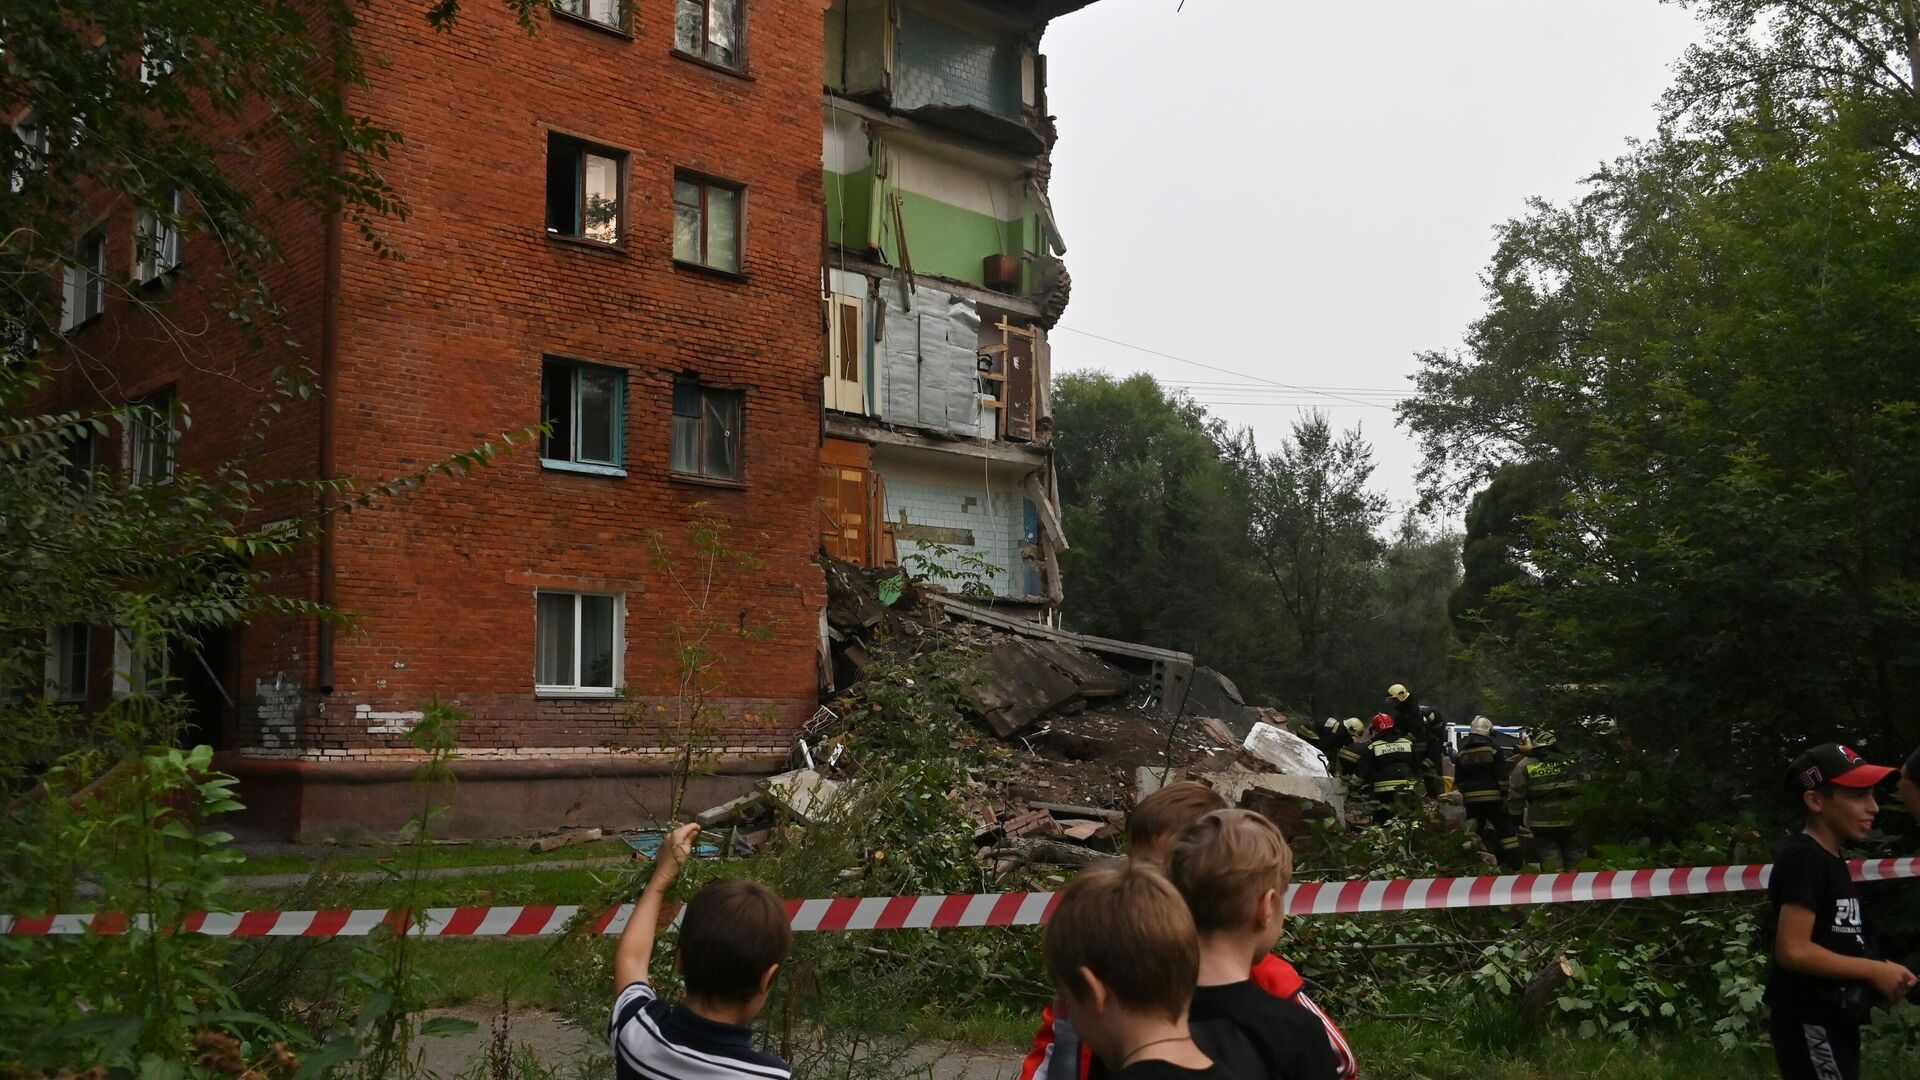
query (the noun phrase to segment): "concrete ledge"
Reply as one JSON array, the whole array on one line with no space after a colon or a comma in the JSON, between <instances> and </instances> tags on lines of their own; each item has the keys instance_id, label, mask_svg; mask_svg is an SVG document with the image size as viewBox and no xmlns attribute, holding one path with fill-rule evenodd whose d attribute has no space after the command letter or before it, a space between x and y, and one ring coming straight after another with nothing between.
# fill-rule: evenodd
<instances>
[{"instance_id":1,"label":"concrete ledge","mask_svg":"<svg viewBox=\"0 0 1920 1080\"><path fill-rule=\"evenodd\" d=\"M614 829L665 823L679 779L670 757L601 757L540 760L455 760L450 767L456 782L446 794L450 806L434 823L433 835L443 838L483 839L583 827ZM248 807L234 817L244 824L299 841L333 838L388 837L400 831L420 804L414 781L419 762L350 760L324 761L250 758L231 752L216 755L215 766L238 777L240 798ZM682 819L751 790L755 782L784 768L785 761L769 756L722 758L710 772L688 778L677 816Z\"/></svg>"}]
</instances>

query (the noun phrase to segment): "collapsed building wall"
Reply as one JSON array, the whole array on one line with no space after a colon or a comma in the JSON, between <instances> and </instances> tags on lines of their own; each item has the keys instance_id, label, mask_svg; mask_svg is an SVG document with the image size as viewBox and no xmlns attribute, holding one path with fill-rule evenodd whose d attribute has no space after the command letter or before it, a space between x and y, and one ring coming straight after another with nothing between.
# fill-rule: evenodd
<instances>
[{"instance_id":1,"label":"collapsed building wall","mask_svg":"<svg viewBox=\"0 0 1920 1080\"><path fill-rule=\"evenodd\" d=\"M1047 20L1092 0L1001 8L942 0L833 0L826 10L828 58L822 153L827 209L825 417L821 469L821 546L831 554L870 566L909 560L956 585L970 583L1049 619L1063 596L1057 553L1065 549L1051 459L1049 328L1064 307L1069 282L1058 257L1066 252L1046 192L1054 127L1045 110L1045 64L1037 46Z\"/></svg>"}]
</instances>

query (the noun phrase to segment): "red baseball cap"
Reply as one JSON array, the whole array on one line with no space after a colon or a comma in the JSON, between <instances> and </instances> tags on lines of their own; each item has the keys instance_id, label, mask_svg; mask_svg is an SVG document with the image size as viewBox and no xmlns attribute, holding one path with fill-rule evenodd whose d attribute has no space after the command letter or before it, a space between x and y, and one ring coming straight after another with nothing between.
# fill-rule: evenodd
<instances>
[{"instance_id":1,"label":"red baseball cap","mask_svg":"<svg viewBox=\"0 0 1920 1080\"><path fill-rule=\"evenodd\" d=\"M1809 791L1828 783L1853 788L1870 788L1897 772L1894 768L1869 764L1853 748L1830 742L1814 747L1800 754L1789 767L1788 775L1791 786Z\"/></svg>"}]
</instances>

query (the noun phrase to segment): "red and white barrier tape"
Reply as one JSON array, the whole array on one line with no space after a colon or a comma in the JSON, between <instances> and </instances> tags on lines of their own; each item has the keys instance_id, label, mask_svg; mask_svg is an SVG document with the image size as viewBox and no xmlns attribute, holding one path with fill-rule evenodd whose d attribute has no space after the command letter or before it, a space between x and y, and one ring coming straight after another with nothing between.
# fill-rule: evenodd
<instances>
[{"instance_id":1,"label":"red and white barrier tape","mask_svg":"<svg viewBox=\"0 0 1920 1080\"><path fill-rule=\"evenodd\" d=\"M1304 883L1290 887L1285 909L1294 916L1550 904L1718 894L1765 889L1771 865L1747 865L1480 877ZM558 934L582 910L576 905L426 908L415 922L404 909L198 913L184 918L177 931L213 936L256 937L366 936L379 926L406 927L411 935L431 937L541 936ZM816 899L787 902L795 931L877 930L1039 925L1052 908L1053 892L936 896ZM150 917L94 913L35 916L0 915L0 934L31 935L118 934L152 929ZM1854 880L1867 881L1920 878L1920 858L1857 860L1849 864ZM600 913L594 924L596 933L613 934L624 930L632 905Z\"/></svg>"}]
</instances>

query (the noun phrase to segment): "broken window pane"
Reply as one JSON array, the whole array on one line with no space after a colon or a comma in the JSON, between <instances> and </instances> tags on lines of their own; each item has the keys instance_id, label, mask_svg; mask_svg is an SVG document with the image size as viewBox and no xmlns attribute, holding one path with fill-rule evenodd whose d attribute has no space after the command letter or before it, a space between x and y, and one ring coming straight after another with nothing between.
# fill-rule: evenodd
<instances>
[{"instance_id":1,"label":"broken window pane","mask_svg":"<svg viewBox=\"0 0 1920 1080\"><path fill-rule=\"evenodd\" d=\"M598 595L581 595L580 600L580 646L581 668L579 686L611 689L614 685L614 658L615 638L614 615L614 597Z\"/></svg>"}]
</instances>

